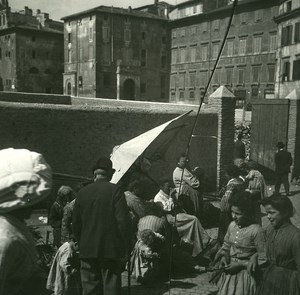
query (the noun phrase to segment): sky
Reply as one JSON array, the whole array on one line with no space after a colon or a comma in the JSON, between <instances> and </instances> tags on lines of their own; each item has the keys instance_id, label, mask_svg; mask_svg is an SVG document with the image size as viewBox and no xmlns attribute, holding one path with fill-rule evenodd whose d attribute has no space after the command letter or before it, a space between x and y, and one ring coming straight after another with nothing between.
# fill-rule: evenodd
<instances>
[{"instance_id":1,"label":"sky","mask_svg":"<svg viewBox=\"0 0 300 295\"><path fill-rule=\"evenodd\" d=\"M49 13L51 19L58 20L62 17L78 12L102 5L120 7L127 8L128 6L137 7L149 4L154 3L154 0L97 0L84 0L86 1L78 0L8 0L10 7L15 9L20 10L24 9L24 6L27 6L35 11L40 8L42 12ZM186 1L178 0L167 0L168 3L175 5Z\"/></svg>"}]
</instances>

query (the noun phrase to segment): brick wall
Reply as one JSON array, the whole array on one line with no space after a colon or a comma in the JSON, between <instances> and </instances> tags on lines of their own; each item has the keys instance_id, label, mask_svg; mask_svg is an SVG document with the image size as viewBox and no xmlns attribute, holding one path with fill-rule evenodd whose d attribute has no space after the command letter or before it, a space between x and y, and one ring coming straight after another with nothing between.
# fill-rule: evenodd
<instances>
[{"instance_id":1,"label":"brick wall","mask_svg":"<svg viewBox=\"0 0 300 295\"><path fill-rule=\"evenodd\" d=\"M141 134L193 108L193 107L159 103L150 103L120 102L113 100L90 100L82 100L80 105L66 105L34 104L0 102L0 148L12 147L17 148L26 148L41 152L52 167L54 172L63 173L87 177L91 177L91 168L95 160L101 155L109 155L113 147ZM234 124L234 110L228 111L230 100L225 100L218 98L207 109L203 109L196 126L190 149L191 166L200 166L206 171L207 179L207 184L210 190L214 190L223 180L224 161L230 161L232 156L233 132L231 128ZM187 118L185 127L173 141L161 163L164 168L158 171L165 177L171 177L176 164L177 155L185 151L196 113L194 108L194 112ZM225 140L226 144L220 144L219 140ZM87 102L93 104L88 106ZM216 169L219 164L221 168ZM229 128L228 131L221 131Z\"/></svg>"}]
</instances>

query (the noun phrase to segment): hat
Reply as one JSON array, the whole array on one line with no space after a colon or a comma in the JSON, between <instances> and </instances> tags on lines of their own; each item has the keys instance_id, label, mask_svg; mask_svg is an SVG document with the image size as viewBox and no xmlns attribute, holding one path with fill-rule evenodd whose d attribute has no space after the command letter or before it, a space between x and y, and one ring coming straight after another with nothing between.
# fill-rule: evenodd
<instances>
[{"instance_id":1,"label":"hat","mask_svg":"<svg viewBox=\"0 0 300 295\"><path fill-rule=\"evenodd\" d=\"M72 188L68 186L62 185L59 189L57 193L59 196L65 196L73 192Z\"/></svg>"},{"instance_id":2,"label":"hat","mask_svg":"<svg viewBox=\"0 0 300 295\"><path fill-rule=\"evenodd\" d=\"M281 141L277 143L277 148L279 148L280 149L285 147L285 144Z\"/></svg>"},{"instance_id":3,"label":"hat","mask_svg":"<svg viewBox=\"0 0 300 295\"><path fill-rule=\"evenodd\" d=\"M113 174L115 171L116 170L112 168L112 161L107 157L100 157L97 161L95 165L93 166L92 171L93 172L98 169L101 169L112 172Z\"/></svg>"},{"instance_id":4,"label":"hat","mask_svg":"<svg viewBox=\"0 0 300 295\"><path fill-rule=\"evenodd\" d=\"M50 167L46 162L41 154L24 149L17 149L9 148L7 149L0 150L0 213L5 213L22 208L31 206L45 199L50 192L52 185L52 172Z\"/></svg>"}]
</instances>

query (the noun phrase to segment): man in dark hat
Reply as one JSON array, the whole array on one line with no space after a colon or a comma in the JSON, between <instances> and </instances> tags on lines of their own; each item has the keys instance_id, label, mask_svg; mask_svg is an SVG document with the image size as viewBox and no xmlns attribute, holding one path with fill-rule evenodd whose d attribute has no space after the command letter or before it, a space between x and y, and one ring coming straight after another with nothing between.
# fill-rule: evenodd
<instances>
[{"instance_id":1,"label":"man in dark hat","mask_svg":"<svg viewBox=\"0 0 300 295\"><path fill-rule=\"evenodd\" d=\"M275 190L275 194L279 194L279 191L282 183L283 183L285 190L286 196L290 195L289 186L288 174L290 173L290 167L292 164L292 158L291 153L285 150L284 148L285 146L283 142L278 142L277 145L278 150L275 155L275 167L276 177Z\"/></svg>"},{"instance_id":2,"label":"man in dark hat","mask_svg":"<svg viewBox=\"0 0 300 295\"><path fill-rule=\"evenodd\" d=\"M94 183L88 185L81 189L75 202L73 214L73 232L76 238L79 242L79 248L81 264L81 278L83 291L83 295L102 294L106 294L117 295L121 294L121 260L128 255L130 232L130 222L128 209L125 198L118 185L110 183L114 171L111 160L105 157L101 157L93 167Z\"/></svg>"}]
</instances>

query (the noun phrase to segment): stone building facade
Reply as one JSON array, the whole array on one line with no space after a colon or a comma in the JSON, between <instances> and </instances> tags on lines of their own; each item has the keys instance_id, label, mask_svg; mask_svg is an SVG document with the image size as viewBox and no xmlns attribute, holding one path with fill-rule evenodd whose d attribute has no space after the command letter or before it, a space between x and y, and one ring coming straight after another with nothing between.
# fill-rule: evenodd
<instances>
[{"instance_id":1,"label":"stone building facade","mask_svg":"<svg viewBox=\"0 0 300 295\"><path fill-rule=\"evenodd\" d=\"M300 85L300 0L284 0L280 2L279 11L279 15L274 19L278 25L278 48L277 52L276 91L276 97L281 98L286 97L289 93L295 89L299 89Z\"/></svg>"},{"instance_id":2,"label":"stone building facade","mask_svg":"<svg viewBox=\"0 0 300 295\"><path fill-rule=\"evenodd\" d=\"M46 93L62 93L63 50L63 24L50 19L48 14L37 10L35 14L27 6L21 11L13 11L9 5L7 0L2 0L0 6L0 90L11 91Z\"/></svg>"},{"instance_id":3,"label":"stone building facade","mask_svg":"<svg viewBox=\"0 0 300 295\"><path fill-rule=\"evenodd\" d=\"M277 26L273 19L278 13L278 0L241 0L238 4L221 59L214 75L208 94L212 93L220 85L224 85L235 94L237 101L237 107L246 105L251 106L251 101L263 98L274 98L277 39ZM170 102L198 104L206 86L220 50L232 9L231 1L227 4L223 1L217 8L208 1L204 1L202 15L190 16L170 21L171 43L170 98ZM188 2L193 6L193 1ZM207 2L211 4L207 6Z\"/></svg>"},{"instance_id":4,"label":"stone building facade","mask_svg":"<svg viewBox=\"0 0 300 295\"><path fill-rule=\"evenodd\" d=\"M76 96L155 101L168 101L169 66L167 18L143 11L113 7L99 6L99 7L68 16L63 18L65 35L64 45L65 53L64 76L64 93Z\"/></svg>"}]
</instances>

